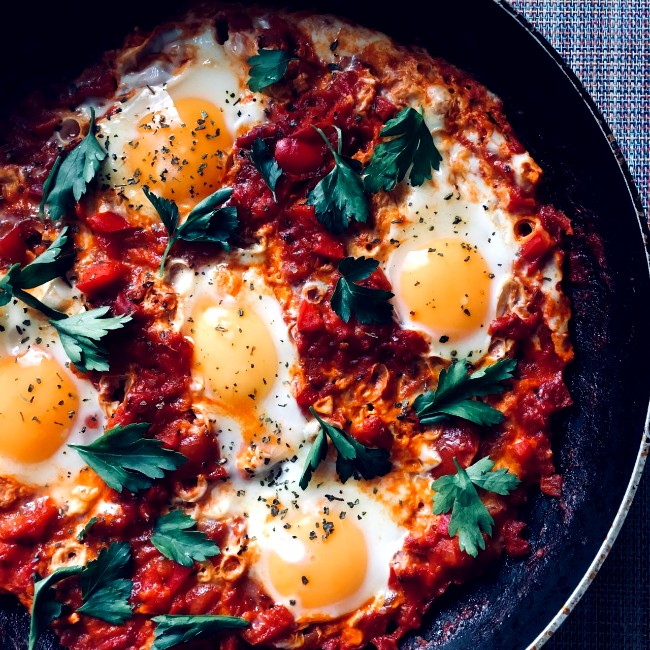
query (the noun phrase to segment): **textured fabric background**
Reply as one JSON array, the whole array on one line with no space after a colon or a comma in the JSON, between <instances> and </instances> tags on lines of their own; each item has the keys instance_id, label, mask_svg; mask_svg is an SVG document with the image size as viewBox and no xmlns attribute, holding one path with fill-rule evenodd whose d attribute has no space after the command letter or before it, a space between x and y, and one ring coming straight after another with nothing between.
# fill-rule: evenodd
<instances>
[{"instance_id":1,"label":"textured fabric background","mask_svg":"<svg viewBox=\"0 0 650 650\"><path fill-rule=\"evenodd\" d=\"M598 105L622 149L641 195L646 213L650 202L650 2L645 0L510 0L511 4L531 22L567 61ZM583 649L588 650L650 650L650 468L645 474L631 510L612 552L584 598L547 646L551 650Z\"/></svg>"}]
</instances>

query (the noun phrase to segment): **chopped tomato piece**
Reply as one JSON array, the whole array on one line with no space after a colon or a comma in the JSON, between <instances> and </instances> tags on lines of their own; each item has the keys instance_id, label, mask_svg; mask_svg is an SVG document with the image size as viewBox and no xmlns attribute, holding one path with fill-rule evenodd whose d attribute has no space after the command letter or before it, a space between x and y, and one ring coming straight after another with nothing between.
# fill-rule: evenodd
<instances>
[{"instance_id":1,"label":"chopped tomato piece","mask_svg":"<svg viewBox=\"0 0 650 650\"><path fill-rule=\"evenodd\" d=\"M529 238L522 246L520 253L521 258L530 264L535 264L539 262L553 246L554 242L548 234L544 231L538 231Z\"/></svg>"},{"instance_id":2,"label":"chopped tomato piece","mask_svg":"<svg viewBox=\"0 0 650 650\"><path fill-rule=\"evenodd\" d=\"M344 257L345 251L343 243L328 233L315 233L313 243L313 252L323 257L333 259L341 259Z\"/></svg>"},{"instance_id":3,"label":"chopped tomato piece","mask_svg":"<svg viewBox=\"0 0 650 650\"><path fill-rule=\"evenodd\" d=\"M5 223L0 231L0 258L9 263L23 262L25 255L25 242L22 235L20 224L13 224Z\"/></svg>"},{"instance_id":4,"label":"chopped tomato piece","mask_svg":"<svg viewBox=\"0 0 650 650\"><path fill-rule=\"evenodd\" d=\"M86 295L94 295L105 290L121 281L124 276L126 270L123 264L117 261L105 261L92 266L82 272L76 286Z\"/></svg>"},{"instance_id":5,"label":"chopped tomato piece","mask_svg":"<svg viewBox=\"0 0 650 650\"><path fill-rule=\"evenodd\" d=\"M362 444L371 447L379 447L387 449L391 448L393 443L393 439L391 434L386 425L380 417L373 415L366 418L352 429L353 436Z\"/></svg>"},{"instance_id":6,"label":"chopped tomato piece","mask_svg":"<svg viewBox=\"0 0 650 650\"><path fill-rule=\"evenodd\" d=\"M540 481L540 488L543 493L554 498L560 498L562 494L562 489L563 479L561 475L557 474L553 474L548 476L543 476Z\"/></svg>"},{"instance_id":7,"label":"chopped tomato piece","mask_svg":"<svg viewBox=\"0 0 650 650\"><path fill-rule=\"evenodd\" d=\"M271 642L278 639L282 638L295 628L295 619L289 610L281 605L277 605L259 613L251 623L250 627L244 632L244 636L248 642L254 645Z\"/></svg>"},{"instance_id":8,"label":"chopped tomato piece","mask_svg":"<svg viewBox=\"0 0 650 650\"><path fill-rule=\"evenodd\" d=\"M508 521L504 526L503 533L506 551L511 557L520 557L530 553L530 544L524 539L521 536L525 527L525 523L520 521Z\"/></svg>"},{"instance_id":9,"label":"chopped tomato piece","mask_svg":"<svg viewBox=\"0 0 650 650\"><path fill-rule=\"evenodd\" d=\"M494 336L499 336L519 340L526 338L531 335L538 325L540 318L540 313L535 313L523 318L514 313L509 313L494 319L490 324L489 333Z\"/></svg>"},{"instance_id":10,"label":"chopped tomato piece","mask_svg":"<svg viewBox=\"0 0 650 650\"><path fill-rule=\"evenodd\" d=\"M303 300L300 305L297 322L298 330L302 332L316 332L321 330L324 328L324 324L322 316L317 306L316 305L305 300Z\"/></svg>"},{"instance_id":11,"label":"chopped tomato piece","mask_svg":"<svg viewBox=\"0 0 650 650\"><path fill-rule=\"evenodd\" d=\"M525 195L519 187L510 188L509 195L509 200L507 208L510 212L517 213L534 213L536 202L534 197L528 196Z\"/></svg>"},{"instance_id":12,"label":"chopped tomato piece","mask_svg":"<svg viewBox=\"0 0 650 650\"><path fill-rule=\"evenodd\" d=\"M61 118L55 114L44 114L39 121L32 128L33 132L40 137L47 138L53 133L55 128L60 122Z\"/></svg>"},{"instance_id":13,"label":"chopped tomato piece","mask_svg":"<svg viewBox=\"0 0 650 650\"><path fill-rule=\"evenodd\" d=\"M301 175L311 173L319 169L325 158L325 143L317 132L310 128L306 128L291 136L281 139L276 143L275 158L284 172L295 175Z\"/></svg>"},{"instance_id":14,"label":"chopped tomato piece","mask_svg":"<svg viewBox=\"0 0 650 650\"><path fill-rule=\"evenodd\" d=\"M379 95L374 99L374 110L384 122L394 115L396 108L394 104L387 99Z\"/></svg>"},{"instance_id":15,"label":"chopped tomato piece","mask_svg":"<svg viewBox=\"0 0 650 650\"><path fill-rule=\"evenodd\" d=\"M479 436L475 427L470 422L459 421L449 425L444 434L437 443L437 450L441 460L440 464L433 469L432 474L434 478L449 474L454 474L457 470L452 459L456 458L459 464L464 467L469 466L474 459L479 447Z\"/></svg>"},{"instance_id":16,"label":"chopped tomato piece","mask_svg":"<svg viewBox=\"0 0 650 650\"><path fill-rule=\"evenodd\" d=\"M116 213L110 211L106 211L93 214L87 219L88 223L93 230L102 234L110 234L128 229L130 225L126 218Z\"/></svg>"},{"instance_id":17,"label":"chopped tomato piece","mask_svg":"<svg viewBox=\"0 0 650 650\"><path fill-rule=\"evenodd\" d=\"M4 541L12 541L24 543L34 542L42 539L48 526L58 516L58 509L52 500L48 497L43 497L27 503L15 511L7 513L0 518L0 539Z\"/></svg>"}]
</instances>

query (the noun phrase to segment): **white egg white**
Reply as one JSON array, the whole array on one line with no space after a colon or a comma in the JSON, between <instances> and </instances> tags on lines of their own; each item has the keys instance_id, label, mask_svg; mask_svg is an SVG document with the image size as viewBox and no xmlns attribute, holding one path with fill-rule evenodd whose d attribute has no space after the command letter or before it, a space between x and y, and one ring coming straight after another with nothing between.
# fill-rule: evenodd
<instances>
[{"instance_id":1,"label":"white egg white","mask_svg":"<svg viewBox=\"0 0 650 650\"><path fill-rule=\"evenodd\" d=\"M194 407L210 424L216 433L228 479L213 486L205 500L198 504L194 514L197 519L244 520L246 528L245 537L251 575L273 599L289 608L298 620L330 620L351 612L374 598L381 600L389 595L388 581L391 559L402 546L407 531L392 520L390 510L373 495L376 486L351 479L344 486L337 479L333 457L322 463L305 491L298 485L309 451L319 429L317 421L304 417L291 392L292 371L299 358L284 320L281 306L250 256L245 256L250 268L237 272L238 250L228 253L230 265L217 262L193 269L176 260L170 260L171 279L179 304L175 325L190 338L197 305L205 306L207 299L215 304L236 304L242 311L253 309L263 321L279 361L274 382L264 397L250 402L248 415L221 408L210 399L210 388L197 367L193 369L195 397ZM335 536L338 517L349 517L364 536L368 562L363 584L350 596L317 608L304 607L299 598L282 594L275 588L269 572L269 558L274 552L287 561L298 560L306 550L291 532L292 522L312 517L315 529L322 533L322 520L332 521ZM260 429L252 441L248 431L251 412Z\"/></svg>"}]
</instances>

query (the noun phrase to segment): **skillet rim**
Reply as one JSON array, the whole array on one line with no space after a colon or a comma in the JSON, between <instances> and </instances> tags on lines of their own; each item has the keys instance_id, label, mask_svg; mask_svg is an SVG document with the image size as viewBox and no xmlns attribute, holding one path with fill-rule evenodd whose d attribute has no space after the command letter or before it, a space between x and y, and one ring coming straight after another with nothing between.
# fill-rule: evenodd
<instances>
[{"instance_id":1,"label":"skillet rim","mask_svg":"<svg viewBox=\"0 0 650 650\"><path fill-rule=\"evenodd\" d=\"M602 134L606 138L626 185L628 194L635 208L637 221L644 245L648 275L650 276L650 230L640 194L626 160L616 139L601 110L569 64L546 38L524 15L505 0L491 0L522 27L551 58L555 64L571 83L573 87L590 111ZM629 512L635 495L639 486L650 450L650 397L649 399L644 429L635 463L620 506L611 525L610 529L588 569L568 598L563 606L527 648L527 650L539 650L554 634L571 613L593 582L612 549Z\"/></svg>"}]
</instances>

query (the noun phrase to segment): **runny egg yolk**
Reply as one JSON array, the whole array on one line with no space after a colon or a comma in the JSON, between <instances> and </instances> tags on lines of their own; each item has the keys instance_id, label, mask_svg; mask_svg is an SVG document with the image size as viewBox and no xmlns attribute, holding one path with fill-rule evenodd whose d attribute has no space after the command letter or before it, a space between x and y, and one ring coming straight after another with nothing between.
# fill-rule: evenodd
<instances>
[{"instance_id":1,"label":"runny egg yolk","mask_svg":"<svg viewBox=\"0 0 650 650\"><path fill-rule=\"evenodd\" d=\"M0 359L0 376L2 380L2 389L0 393L0 453L15 462L36 463L48 459L65 443L71 431L79 405L79 398L75 385L57 361L44 353L26 357Z\"/></svg>"},{"instance_id":2,"label":"runny egg yolk","mask_svg":"<svg viewBox=\"0 0 650 650\"><path fill-rule=\"evenodd\" d=\"M157 193L190 209L195 203L217 190L225 173L228 153L232 147L232 139L225 125L222 110L212 103L201 99L184 97L175 99L172 108L145 115L138 124L138 132L143 134L132 142L133 153L130 157L133 174L144 184L152 184Z\"/></svg>"},{"instance_id":3,"label":"runny egg yolk","mask_svg":"<svg viewBox=\"0 0 650 650\"><path fill-rule=\"evenodd\" d=\"M275 381L278 367L278 356L270 333L263 319L250 307L240 307L237 301L225 299L220 304L200 302L193 311L191 332L194 342L195 356L194 365L204 378L215 400L221 404L225 410L240 414L268 394Z\"/></svg>"},{"instance_id":4,"label":"runny egg yolk","mask_svg":"<svg viewBox=\"0 0 650 650\"><path fill-rule=\"evenodd\" d=\"M349 598L359 591L365 581L368 565L368 551L364 535L353 520L337 518L329 529L324 531L322 526L316 528L311 520L305 519L292 526L289 530L296 544L287 544L280 553L276 550L269 551L267 560L269 579L277 592L287 598L295 599L302 608L316 610Z\"/></svg>"},{"instance_id":5,"label":"runny egg yolk","mask_svg":"<svg viewBox=\"0 0 650 650\"><path fill-rule=\"evenodd\" d=\"M405 255L399 278L399 294L412 319L436 335L463 338L478 329L485 320L488 312L491 278L489 267L480 252L474 247L458 239L442 238L429 241L424 247L411 250Z\"/></svg>"}]
</instances>

